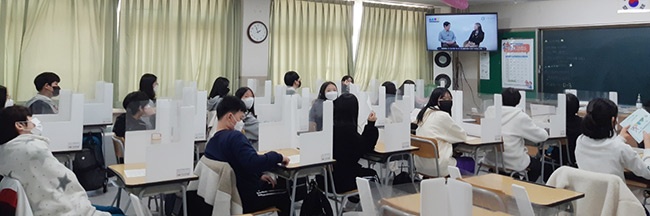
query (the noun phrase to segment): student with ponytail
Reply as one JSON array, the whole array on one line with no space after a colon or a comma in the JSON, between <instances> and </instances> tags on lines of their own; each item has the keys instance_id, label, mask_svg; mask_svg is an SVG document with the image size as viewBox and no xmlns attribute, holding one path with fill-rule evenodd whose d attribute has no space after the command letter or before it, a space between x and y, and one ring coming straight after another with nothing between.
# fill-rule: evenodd
<instances>
[{"instance_id":1,"label":"student with ponytail","mask_svg":"<svg viewBox=\"0 0 650 216\"><path fill-rule=\"evenodd\" d=\"M615 127L617 124L618 107L613 102L607 99L598 98L589 102L587 109L587 113L582 122L582 129L583 135L577 138L575 154L579 169L595 172L617 175L625 181L624 172L626 168L631 171L636 175L650 180L650 146L645 146L643 158L627 144L635 142L628 132L629 126L622 129L617 137ZM650 141L650 135L644 132L644 143Z\"/></svg>"},{"instance_id":2,"label":"student with ponytail","mask_svg":"<svg viewBox=\"0 0 650 216\"><path fill-rule=\"evenodd\" d=\"M440 175L444 176L448 175L447 166L458 166L456 158L452 157L453 153L452 144L466 141L466 132L458 125L454 121L451 117L452 100L451 93L448 89L442 88L436 88L432 93L426 106L417 114L417 121L418 127L416 131L416 135L435 139L438 145L439 155L438 164L440 168ZM436 160L414 156L415 165L417 170L422 173L431 176L436 176L437 172L436 167ZM474 162L470 160L470 163L462 163L463 165L459 167L468 172L473 173L474 167Z\"/></svg>"}]
</instances>

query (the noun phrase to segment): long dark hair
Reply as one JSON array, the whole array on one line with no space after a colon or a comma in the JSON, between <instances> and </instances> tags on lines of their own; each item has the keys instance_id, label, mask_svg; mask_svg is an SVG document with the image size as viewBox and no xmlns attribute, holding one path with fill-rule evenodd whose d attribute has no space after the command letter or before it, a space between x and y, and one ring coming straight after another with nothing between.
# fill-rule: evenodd
<instances>
[{"instance_id":1,"label":"long dark hair","mask_svg":"<svg viewBox=\"0 0 650 216\"><path fill-rule=\"evenodd\" d=\"M359 109L357 97L349 93L341 94L337 99L333 101L334 109L334 116L333 114L334 125L341 126L357 126Z\"/></svg>"},{"instance_id":2,"label":"long dark hair","mask_svg":"<svg viewBox=\"0 0 650 216\"><path fill-rule=\"evenodd\" d=\"M386 90L385 89L386 95L396 95L397 89L394 83L390 82L391 81L387 81L381 84L383 85L380 86L384 86Z\"/></svg>"},{"instance_id":3,"label":"long dark hair","mask_svg":"<svg viewBox=\"0 0 650 216\"><path fill-rule=\"evenodd\" d=\"M406 84L410 84L415 85L415 82L411 80L408 80L408 79L404 81L398 89L398 94L400 95L404 95L404 89Z\"/></svg>"},{"instance_id":4,"label":"long dark hair","mask_svg":"<svg viewBox=\"0 0 650 216\"><path fill-rule=\"evenodd\" d=\"M142 76L139 83L139 91L146 93L150 100L156 101L156 94L154 90L153 84L157 81L157 77L155 75L148 73L147 73L143 75Z\"/></svg>"},{"instance_id":5,"label":"long dark hair","mask_svg":"<svg viewBox=\"0 0 650 216\"><path fill-rule=\"evenodd\" d=\"M236 98L242 99L246 92L249 91L250 91L253 96L253 98L255 97L254 92L248 87L240 87L240 88L236 90L235 95ZM248 111L249 112L253 114L253 116L257 117L255 113L254 107L254 103Z\"/></svg>"},{"instance_id":6,"label":"long dark hair","mask_svg":"<svg viewBox=\"0 0 650 216\"><path fill-rule=\"evenodd\" d=\"M217 96L223 97L227 95L228 94L230 90L228 87L230 83L230 82L227 78L221 77L217 77L213 83L213 84L212 88L208 97L208 99L213 98Z\"/></svg>"},{"instance_id":7,"label":"long dark hair","mask_svg":"<svg viewBox=\"0 0 650 216\"><path fill-rule=\"evenodd\" d=\"M20 122L27 121L27 117L33 115L28 108L23 106L14 106L0 109L0 131L3 131L0 134L0 146L10 141L20 135L16 129L15 123Z\"/></svg>"},{"instance_id":8,"label":"long dark hair","mask_svg":"<svg viewBox=\"0 0 650 216\"><path fill-rule=\"evenodd\" d=\"M326 88L330 85L334 85L336 88L336 84L334 82L328 81L322 84L319 90L318 96L317 99L326 100L327 100L326 95L325 97L325 92ZM337 90L338 92L338 87Z\"/></svg>"},{"instance_id":9,"label":"long dark hair","mask_svg":"<svg viewBox=\"0 0 650 216\"><path fill-rule=\"evenodd\" d=\"M7 100L7 88L4 86L0 85L0 110L4 107Z\"/></svg>"},{"instance_id":10,"label":"long dark hair","mask_svg":"<svg viewBox=\"0 0 650 216\"><path fill-rule=\"evenodd\" d=\"M432 91L432 92L428 101L428 102L425 107L421 109L417 116L417 122L418 124L422 122L425 112L429 109L436 109L433 107L438 106L439 102L439 99L445 95L446 94L450 94L451 96L451 92L446 88L437 88Z\"/></svg>"},{"instance_id":11,"label":"long dark hair","mask_svg":"<svg viewBox=\"0 0 650 216\"><path fill-rule=\"evenodd\" d=\"M587 109L587 113L582 123L582 130L584 135L593 139L599 139L610 138L616 135L614 125L611 118L615 118L618 114L618 107L611 100L607 99L600 98L596 98L589 102Z\"/></svg>"},{"instance_id":12,"label":"long dark hair","mask_svg":"<svg viewBox=\"0 0 650 216\"><path fill-rule=\"evenodd\" d=\"M474 24L478 26L477 30L474 31L478 31L477 35L478 34L484 33L482 29L482 25L481 24L477 22L477 23Z\"/></svg>"}]
</instances>

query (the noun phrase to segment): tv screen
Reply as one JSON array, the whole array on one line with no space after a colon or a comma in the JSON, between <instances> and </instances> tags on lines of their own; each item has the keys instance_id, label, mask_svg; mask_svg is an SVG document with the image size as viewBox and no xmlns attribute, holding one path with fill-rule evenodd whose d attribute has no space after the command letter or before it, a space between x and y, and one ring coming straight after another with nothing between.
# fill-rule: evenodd
<instances>
[{"instance_id":1,"label":"tv screen","mask_svg":"<svg viewBox=\"0 0 650 216\"><path fill-rule=\"evenodd\" d=\"M428 50L441 51L496 51L498 47L497 34L497 13L490 13L488 14L434 14L426 15L426 29Z\"/></svg>"}]
</instances>

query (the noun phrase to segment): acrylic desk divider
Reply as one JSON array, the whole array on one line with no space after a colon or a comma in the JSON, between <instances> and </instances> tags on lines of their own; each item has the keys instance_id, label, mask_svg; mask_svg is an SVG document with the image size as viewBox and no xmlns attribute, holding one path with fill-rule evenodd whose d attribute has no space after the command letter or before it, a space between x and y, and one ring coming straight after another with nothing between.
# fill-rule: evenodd
<instances>
[{"instance_id":1,"label":"acrylic desk divider","mask_svg":"<svg viewBox=\"0 0 650 216\"><path fill-rule=\"evenodd\" d=\"M455 89L452 93L453 100L452 113L452 118L465 130L467 134L471 136L480 137L483 142L497 142L501 141L501 119L502 113L501 109L502 105L502 98L500 94L494 94L493 98L494 102L494 108L495 116L491 118L487 118L483 117L481 119L480 124L468 123L464 122L463 109L463 92Z\"/></svg>"},{"instance_id":2,"label":"acrylic desk divider","mask_svg":"<svg viewBox=\"0 0 650 216\"><path fill-rule=\"evenodd\" d=\"M386 116L386 90L384 86L379 86L378 89L378 102L379 102L377 106L372 105L372 109L375 113L377 117L377 122L376 120L377 125L384 125L385 120Z\"/></svg>"},{"instance_id":3,"label":"acrylic desk divider","mask_svg":"<svg viewBox=\"0 0 650 216\"><path fill-rule=\"evenodd\" d=\"M181 101L180 106L191 106L195 108L192 125L193 125L193 136L195 141L202 141L206 140L207 136L205 128L206 123L207 109L207 91L197 91L197 83L194 81L185 82L178 80L176 82L176 93L180 92L182 94L176 95L175 99Z\"/></svg>"},{"instance_id":4,"label":"acrylic desk divider","mask_svg":"<svg viewBox=\"0 0 650 216\"><path fill-rule=\"evenodd\" d=\"M270 80L265 80L263 88L263 92L257 90L261 90L257 87L259 87L258 80L254 79L248 79L247 82L248 86L253 92L255 96L255 101L256 109L258 104L271 104L272 92L272 81Z\"/></svg>"},{"instance_id":5,"label":"acrylic desk divider","mask_svg":"<svg viewBox=\"0 0 650 216\"><path fill-rule=\"evenodd\" d=\"M163 142L159 144L150 145L146 147L146 180L149 182L166 180L190 176L193 172L194 140L193 131L193 127L182 127L193 123L194 106L181 106L176 113L169 113L177 116L177 121L172 125L173 131L177 131L169 142Z\"/></svg>"},{"instance_id":6,"label":"acrylic desk divider","mask_svg":"<svg viewBox=\"0 0 650 216\"><path fill-rule=\"evenodd\" d=\"M60 91L58 107L58 114L32 115L40 120L43 126L42 136L49 138L50 142L49 147L52 152L68 151L73 150L81 150L82 146L83 122L83 115L79 115L84 112L84 95L76 93L66 89Z\"/></svg>"},{"instance_id":7,"label":"acrylic desk divider","mask_svg":"<svg viewBox=\"0 0 650 216\"><path fill-rule=\"evenodd\" d=\"M267 151L288 148L295 148L298 146L297 127L297 115L292 115L292 113L297 113L297 96L283 95L284 98L281 105L276 101L277 112L273 113L268 113L278 116L277 121L268 121L260 122L259 135L259 151Z\"/></svg>"},{"instance_id":8,"label":"acrylic desk divider","mask_svg":"<svg viewBox=\"0 0 650 216\"><path fill-rule=\"evenodd\" d=\"M414 82L416 83L415 96L416 99L420 99L425 98L425 83L423 79L418 79Z\"/></svg>"},{"instance_id":9,"label":"acrylic desk divider","mask_svg":"<svg viewBox=\"0 0 650 216\"><path fill-rule=\"evenodd\" d=\"M86 101L84 104L84 108L83 125L107 125L112 124L113 112L113 84L101 81L97 81L95 91L95 96L94 100Z\"/></svg>"},{"instance_id":10,"label":"acrylic desk divider","mask_svg":"<svg viewBox=\"0 0 650 216\"><path fill-rule=\"evenodd\" d=\"M308 116L312 105L313 100L311 98L310 88L302 88L301 103L301 108L297 110L299 116ZM308 130L309 126L309 119L307 118L297 118L298 124L298 130L300 131L304 131Z\"/></svg>"},{"instance_id":11,"label":"acrylic desk divider","mask_svg":"<svg viewBox=\"0 0 650 216\"><path fill-rule=\"evenodd\" d=\"M300 164L303 165L315 164L333 159L333 102L327 99L323 104L322 130L313 132L302 133L299 135L300 155Z\"/></svg>"},{"instance_id":12,"label":"acrylic desk divider","mask_svg":"<svg viewBox=\"0 0 650 216\"><path fill-rule=\"evenodd\" d=\"M409 100L400 100L402 101L397 101L391 106L398 107L397 109L392 109L391 116L386 118L386 122L383 130L380 130L380 138L383 142L385 146L385 151L395 151L408 148L410 147L410 112L403 111L403 107L408 106L403 103L408 103ZM408 96L404 97L408 99Z\"/></svg>"}]
</instances>

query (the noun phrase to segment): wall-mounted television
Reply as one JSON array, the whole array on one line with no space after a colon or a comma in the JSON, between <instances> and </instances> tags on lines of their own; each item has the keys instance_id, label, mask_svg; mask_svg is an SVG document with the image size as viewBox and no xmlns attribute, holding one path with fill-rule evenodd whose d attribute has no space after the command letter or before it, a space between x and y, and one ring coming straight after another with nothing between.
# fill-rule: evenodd
<instances>
[{"instance_id":1,"label":"wall-mounted television","mask_svg":"<svg viewBox=\"0 0 650 216\"><path fill-rule=\"evenodd\" d=\"M430 14L426 15L426 24L427 46L428 50L439 51L495 51L498 49L497 32L498 28L497 23L497 13L482 13L480 14Z\"/></svg>"}]
</instances>

